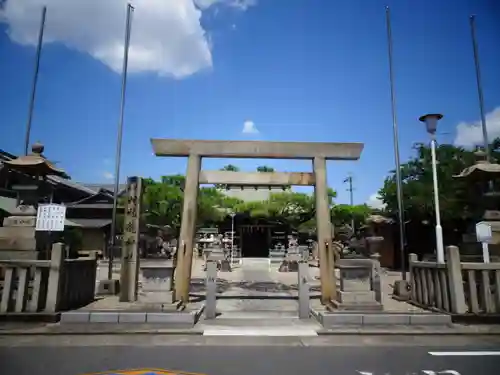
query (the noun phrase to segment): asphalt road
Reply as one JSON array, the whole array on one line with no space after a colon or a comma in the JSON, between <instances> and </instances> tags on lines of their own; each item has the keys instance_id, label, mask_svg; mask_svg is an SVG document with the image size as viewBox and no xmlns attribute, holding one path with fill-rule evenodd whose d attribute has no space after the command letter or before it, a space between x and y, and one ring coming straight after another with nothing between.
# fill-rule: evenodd
<instances>
[{"instance_id":1,"label":"asphalt road","mask_svg":"<svg viewBox=\"0 0 500 375\"><path fill-rule=\"evenodd\" d=\"M117 370L149 368L214 375L275 375L282 374L347 375L351 374L398 375L436 374L463 375L497 375L500 370L500 338L451 338L439 337L429 338L407 337L344 337L278 338L274 337L256 338L236 337L108 336L76 336L70 337L42 337L0 338L0 375L11 375L39 374L48 375L78 375L99 372L106 374L115 374ZM428 352L450 352L443 355L432 355ZM473 351L477 355L466 355Z\"/></svg>"}]
</instances>

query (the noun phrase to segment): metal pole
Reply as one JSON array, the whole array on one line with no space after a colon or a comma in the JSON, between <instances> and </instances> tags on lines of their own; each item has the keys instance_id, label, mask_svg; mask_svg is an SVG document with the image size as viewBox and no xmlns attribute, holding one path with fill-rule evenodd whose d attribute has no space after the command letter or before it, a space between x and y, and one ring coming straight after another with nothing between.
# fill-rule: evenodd
<instances>
[{"instance_id":1,"label":"metal pole","mask_svg":"<svg viewBox=\"0 0 500 375\"><path fill-rule=\"evenodd\" d=\"M432 163L433 181L434 193L435 207L436 225L435 230L436 238L437 260L438 263L444 263L444 253L443 236L441 224L440 213L439 195L438 186L437 168L436 155L436 140L434 135L431 135L431 151Z\"/></svg>"},{"instance_id":2,"label":"metal pole","mask_svg":"<svg viewBox=\"0 0 500 375\"><path fill-rule=\"evenodd\" d=\"M402 279L406 281L405 250L404 211L402 191L402 184L401 171L399 147L399 143L398 128L396 110L396 103L394 83L393 64L393 57L392 34L390 13L390 9L387 5L386 10L387 36L388 46L389 70L390 80L391 102L392 109L393 131L394 153L396 168L396 174L397 196L400 242L399 240L401 259L401 271Z\"/></svg>"},{"instance_id":3,"label":"metal pole","mask_svg":"<svg viewBox=\"0 0 500 375\"><path fill-rule=\"evenodd\" d=\"M234 252L234 219L235 215L233 214L231 214L231 220L232 218L231 225L231 248L230 259L231 265L233 264Z\"/></svg>"},{"instance_id":4,"label":"metal pole","mask_svg":"<svg viewBox=\"0 0 500 375\"><path fill-rule=\"evenodd\" d=\"M116 151L115 171L114 192L111 229L111 240L109 252L108 271L108 280L112 279L113 262L116 237L116 233L117 205L119 189L119 178L121 162L121 150L122 142L123 126L125 103L126 84L128 63L128 57L131 29L131 16L134 9L131 4L127 4L127 10L124 53L121 95L120 114L118 128Z\"/></svg>"},{"instance_id":5,"label":"metal pole","mask_svg":"<svg viewBox=\"0 0 500 375\"><path fill-rule=\"evenodd\" d=\"M41 21L40 26L38 38L38 43L36 52L35 67L31 93L28 112L28 117L26 126L25 141L24 147L25 151L25 155L28 155L30 139L31 127L34 108L36 93L37 84L39 71L40 60L42 47L46 16L47 8L45 5L42 9Z\"/></svg>"},{"instance_id":6,"label":"metal pole","mask_svg":"<svg viewBox=\"0 0 500 375\"><path fill-rule=\"evenodd\" d=\"M348 190L350 194L350 203L351 209L354 205L353 194L353 180L352 175L349 175L346 180L343 181L349 183L349 187ZM351 222L352 230L355 231L355 228L354 217L353 215Z\"/></svg>"},{"instance_id":7,"label":"metal pole","mask_svg":"<svg viewBox=\"0 0 500 375\"><path fill-rule=\"evenodd\" d=\"M350 200L350 204L352 209L354 205L353 192L353 179L351 175L349 178ZM354 216L352 217L352 221L351 223L353 231L355 230Z\"/></svg>"},{"instance_id":8,"label":"metal pole","mask_svg":"<svg viewBox=\"0 0 500 375\"><path fill-rule=\"evenodd\" d=\"M477 87L478 94L478 98L480 110L482 132L483 134L484 150L486 154L486 159L489 163L490 159L490 151L489 146L488 135L486 125L485 113L484 108L484 100L482 86L481 77L478 48L476 39L475 22L475 15L470 15L470 24L472 40L475 66Z\"/></svg>"}]
</instances>

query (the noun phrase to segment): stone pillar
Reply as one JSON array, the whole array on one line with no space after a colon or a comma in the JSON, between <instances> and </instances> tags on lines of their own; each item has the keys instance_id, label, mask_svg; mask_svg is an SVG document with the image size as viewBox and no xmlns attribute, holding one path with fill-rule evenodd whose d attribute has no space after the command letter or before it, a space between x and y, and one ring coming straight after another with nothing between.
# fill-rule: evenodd
<instances>
[{"instance_id":1,"label":"stone pillar","mask_svg":"<svg viewBox=\"0 0 500 375\"><path fill-rule=\"evenodd\" d=\"M184 191L183 208L181 220L180 241L178 264L178 283L176 279L176 297L184 303L189 302L189 291L190 285L192 264L194 241L196 227L197 213L197 203L199 179L201 164L201 156L193 154L189 156Z\"/></svg>"},{"instance_id":2,"label":"stone pillar","mask_svg":"<svg viewBox=\"0 0 500 375\"><path fill-rule=\"evenodd\" d=\"M446 249L446 265L449 283L450 293L451 309L452 313L459 314L464 314L467 310L467 306L465 301L465 297L462 274L460 255L458 247L454 246L448 246Z\"/></svg>"},{"instance_id":3,"label":"stone pillar","mask_svg":"<svg viewBox=\"0 0 500 375\"><path fill-rule=\"evenodd\" d=\"M48 280L47 293L45 304L45 312L58 312L61 300L61 285L64 280L62 280L62 276L65 258L64 244L60 243L55 243L52 247Z\"/></svg>"},{"instance_id":4,"label":"stone pillar","mask_svg":"<svg viewBox=\"0 0 500 375\"><path fill-rule=\"evenodd\" d=\"M330 208L328 202L327 180L326 173L326 160L322 157L315 157L313 163L316 182L315 187L316 210L317 232L317 243L319 255L321 286L321 301L325 304L336 298L336 286L333 260L333 256L329 253L332 241L332 235L330 215Z\"/></svg>"},{"instance_id":5,"label":"stone pillar","mask_svg":"<svg viewBox=\"0 0 500 375\"><path fill-rule=\"evenodd\" d=\"M217 259L208 259L207 263L206 278L206 292L205 311L205 315L206 319L215 319L217 314L216 311L216 302L217 286L216 282L217 278Z\"/></svg>"},{"instance_id":6,"label":"stone pillar","mask_svg":"<svg viewBox=\"0 0 500 375\"><path fill-rule=\"evenodd\" d=\"M125 215L123 231L123 238L121 255L120 298L120 302L133 302L137 300L138 296L138 286L140 263L139 247L140 229L141 206L142 196L142 179L138 177L129 177L127 183L127 200L125 208Z\"/></svg>"},{"instance_id":7,"label":"stone pillar","mask_svg":"<svg viewBox=\"0 0 500 375\"><path fill-rule=\"evenodd\" d=\"M309 277L309 263L307 258L303 257L299 262L298 267L298 284L299 294L298 298L299 306L299 319L308 319L310 316L310 289L308 277Z\"/></svg>"}]
</instances>

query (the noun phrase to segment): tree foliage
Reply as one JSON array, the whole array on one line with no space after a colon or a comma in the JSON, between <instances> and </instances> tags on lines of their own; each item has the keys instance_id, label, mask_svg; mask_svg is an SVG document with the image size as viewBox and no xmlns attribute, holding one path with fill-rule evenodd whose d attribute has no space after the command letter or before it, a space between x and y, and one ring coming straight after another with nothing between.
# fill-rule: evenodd
<instances>
[{"instance_id":1,"label":"tree foliage","mask_svg":"<svg viewBox=\"0 0 500 375\"><path fill-rule=\"evenodd\" d=\"M316 227L315 212L315 195L287 190L276 193L271 193L265 201L245 201L225 195L223 190L215 187L203 187L199 189L198 202L198 224L205 226L215 225L225 219L230 212L247 214L255 218L264 218L271 221L285 223L298 230L312 230ZM151 179L145 179L145 190L143 202L144 218L147 223L162 226L168 225L174 229L179 229L181 222L181 217L183 201L183 190L186 178L180 174L170 176L163 176L158 182ZM343 221L349 222L353 216L361 219L364 214L363 208L353 208L351 215L348 206L340 205L335 206L333 200L336 196L336 191L328 188L329 203L336 223ZM227 169L238 169L233 166L226 166Z\"/></svg>"},{"instance_id":2,"label":"tree foliage","mask_svg":"<svg viewBox=\"0 0 500 375\"><path fill-rule=\"evenodd\" d=\"M372 214L374 210L365 204L352 206L345 204L339 204L333 206L331 210L332 223L336 226L342 226L340 225L350 224L354 221L355 228L358 228L365 223L368 216Z\"/></svg>"},{"instance_id":3,"label":"tree foliage","mask_svg":"<svg viewBox=\"0 0 500 375\"><path fill-rule=\"evenodd\" d=\"M476 162L476 157L472 151L450 145L444 144L438 146L436 151L440 210L443 220L466 219L474 216L479 196L473 190L469 181L453 177ZM418 144L414 147L416 155L407 162L401 165L402 191L405 216L412 219L433 220L434 216L434 195L431 156L431 150L429 146L422 144ZM379 196L386 205L388 213L397 213L397 192L395 171L391 171L391 175L385 179L383 187L379 191ZM498 139L492 143L493 148L492 159L497 162L499 154L495 149L500 143Z\"/></svg>"},{"instance_id":4,"label":"tree foliage","mask_svg":"<svg viewBox=\"0 0 500 375\"><path fill-rule=\"evenodd\" d=\"M262 165L264 166L258 166L257 169L258 172L274 172L274 168L268 166Z\"/></svg>"},{"instance_id":5,"label":"tree foliage","mask_svg":"<svg viewBox=\"0 0 500 375\"><path fill-rule=\"evenodd\" d=\"M175 229L180 228L183 199L183 189L185 182L185 177L181 175L175 175L171 176L162 176L161 181L155 181L151 179L145 179L145 191L143 199L143 205L146 223L161 226L168 225ZM203 187L199 189L198 200L198 221L208 225L220 221L226 216L229 209L242 202L236 198L228 197L215 187Z\"/></svg>"}]
</instances>

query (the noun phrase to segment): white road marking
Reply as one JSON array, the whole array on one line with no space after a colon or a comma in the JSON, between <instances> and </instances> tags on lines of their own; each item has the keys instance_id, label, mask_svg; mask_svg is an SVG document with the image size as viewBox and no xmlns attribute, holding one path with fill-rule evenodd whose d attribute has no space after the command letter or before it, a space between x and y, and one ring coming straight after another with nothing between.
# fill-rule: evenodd
<instances>
[{"instance_id":1,"label":"white road marking","mask_svg":"<svg viewBox=\"0 0 500 375\"><path fill-rule=\"evenodd\" d=\"M500 351L456 351L454 352L427 352L432 356L500 356Z\"/></svg>"},{"instance_id":2,"label":"white road marking","mask_svg":"<svg viewBox=\"0 0 500 375\"><path fill-rule=\"evenodd\" d=\"M277 337L294 337L317 336L317 332L313 329L308 329L293 327L206 327L203 334L205 336L259 336L268 337L272 336Z\"/></svg>"}]
</instances>

